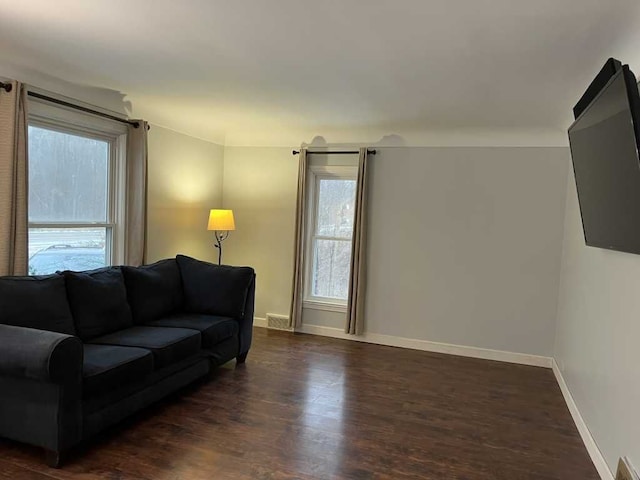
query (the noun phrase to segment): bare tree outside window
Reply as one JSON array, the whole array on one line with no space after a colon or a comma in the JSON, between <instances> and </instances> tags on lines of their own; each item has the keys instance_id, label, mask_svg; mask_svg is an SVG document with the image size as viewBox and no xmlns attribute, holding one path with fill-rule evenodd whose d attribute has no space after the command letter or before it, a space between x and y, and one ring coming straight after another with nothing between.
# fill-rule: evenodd
<instances>
[{"instance_id":1,"label":"bare tree outside window","mask_svg":"<svg viewBox=\"0 0 640 480\"><path fill-rule=\"evenodd\" d=\"M353 229L356 180L326 177L319 177L316 185L317 191L317 200L315 222L312 243L311 296L319 298L346 302L348 294L351 252L351 241Z\"/></svg>"}]
</instances>

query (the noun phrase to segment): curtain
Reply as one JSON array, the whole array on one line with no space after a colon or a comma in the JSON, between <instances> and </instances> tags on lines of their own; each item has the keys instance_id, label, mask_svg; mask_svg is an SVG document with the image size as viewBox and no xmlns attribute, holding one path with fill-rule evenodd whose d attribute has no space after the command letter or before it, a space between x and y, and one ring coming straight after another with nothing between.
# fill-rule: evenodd
<instances>
[{"instance_id":1,"label":"curtain","mask_svg":"<svg viewBox=\"0 0 640 480\"><path fill-rule=\"evenodd\" d=\"M307 149L301 147L299 157L299 166L297 196L295 223L294 252L294 266L292 292L292 299L290 313L290 326L294 329L302 324L302 310L304 278L305 227L305 217L307 162Z\"/></svg>"},{"instance_id":2,"label":"curtain","mask_svg":"<svg viewBox=\"0 0 640 480\"><path fill-rule=\"evenodd\" d=\"M27 206L28 202L27 137L27 115L26 88L21 83L12 81L10 93L0 88L0 275L26 275L28 262L28 219Z\"/></svg>"},{"instance_id":3,"label":"curtain","mask_svg":"<svg viewBox=\"0 0 640 480\"><path fill-rule=\"evenodd\" d=\"M125 233L125 265L140 266L145 262L146 238L147 191L147 139L148 123L142 120L133 120L138 122L138 127L130 125L128 131L126 166L126 210Z\"/></svg>"},{"instance_id":4,"label":"curtain","mask_svg":"<svg viewBox=\"0 0 640 480\"><path fill-rule=\"evenodd\" d=\"M354 216L354 226L352 238L352 248L347 315L345 329L345 333L359 335L363 333L364 327L364 318L366 279L366 237L367 215L367 166L368 160L367 147L359 149L359 159Z\"/></svg>"}]
</instances>

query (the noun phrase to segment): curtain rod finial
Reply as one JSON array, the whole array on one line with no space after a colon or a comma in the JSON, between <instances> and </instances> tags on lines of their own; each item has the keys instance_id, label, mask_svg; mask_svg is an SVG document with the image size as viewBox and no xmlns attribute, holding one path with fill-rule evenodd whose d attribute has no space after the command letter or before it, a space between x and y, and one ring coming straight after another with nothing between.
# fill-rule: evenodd
<instances>
[{"instance_id":1,"label":"curtain rod finial","mask_svg":"<svg viewBox=\"0 0 640 480\"><path fill-rule=\"evenodd\" d=\"M4 83L0 82L0 89L3 89L8 93L12 91L13 85L10 83Z\"/></svg>"},{"instance_id":2,"label":"curtain rod finial","mask_svg":"<svg viewBox=\"0 0 640 480\"><path fill-rule=\"evenodd\" d=\"M293 150L292 153L293 155L297 155L301 152L299 151Z\"/></svg>"}]
</instances>

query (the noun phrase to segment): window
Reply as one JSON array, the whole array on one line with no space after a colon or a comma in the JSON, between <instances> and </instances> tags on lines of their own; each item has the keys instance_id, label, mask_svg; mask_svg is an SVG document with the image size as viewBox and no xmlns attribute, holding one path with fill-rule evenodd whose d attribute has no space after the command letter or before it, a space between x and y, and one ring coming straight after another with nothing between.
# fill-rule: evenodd
<instances>
[{"instance_id":1,"label":"window","mask_svg":"<svg viewBox=\"0 0 640 480\"><path fill-rule=\"evenodd\" d=\"M337 310L344 310L348 298L355 199L357 170L352 167L310 167L308 207L307 268L306 274L305 303L307 307L338 307Z\"/></svg>"},{"instance_id":2,"label":"window","mask_svg":"<svg viewBox=\"0 0 640 480\"><path fill-rule=\"evenodd\" d=\"M123 217L121 197L123 149L126 141L126 128L82 114L32 101L28 132L29 164L29 273L33 275L49 274L59 270L86 270L119 263L122 257L122 230L120 226Z\"/></svg>"}]
</instances>

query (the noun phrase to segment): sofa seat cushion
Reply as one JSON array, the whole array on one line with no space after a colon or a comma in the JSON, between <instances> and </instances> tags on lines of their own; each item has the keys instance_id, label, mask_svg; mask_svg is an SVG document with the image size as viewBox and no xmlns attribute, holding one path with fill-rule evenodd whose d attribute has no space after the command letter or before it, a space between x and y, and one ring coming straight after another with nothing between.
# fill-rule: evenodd
<instances>
[{"instance_id":1,"label":"sofa seat cushion","mask_svg":"<svg viewBox=\"0 0 640 480\"><path fill-rule=\"evenodd\" d=\"M150 350L154 357L154 366L156 370L186 358L199 352L201 344L201 335L199 331L182 328L172 328L141 326L136 326L93 339L92 344L112 345L144 348Z\"/></svg>"},{"instance_id":2,"label":"sofa seat cushion","mask_svg":"<svg viewBox=\"0 0 640 480\"><path fill-rule=\"evenodd\" d=\"M121 267L108 267L103 269L81 272L63 271L66 280L67 294L78 336L85 342L94 338L124 329L133 326L130 308L127 302L127 294Z\"/></svg>"},{"instance_id":3,"label":"sofa seat cushion","mask_svg":"<svg viewBox=\"0 0 640 480\"><path fill-rule=\"evenodd\" d=\"M150 323L147 325L161 327L186 328L200 331L202 335L202 344L203 348L211 348L223 341L238 335L239 329L239 325L237 320L227 317L199 314L180 313L172 315Z\"/></svg>"},{"instance_id":4,"label":"sofa seat cushion","mask_svg":"<svg viewBox=\"0 0 640 480\"><path fill-rule=\"evenodd\" d=\"M83 392L86 397L97 393L110 391L123 385L140 380L152 373L154 368L153 355L151 351L142 348L107 345L84 344L83 374Z\"/></svg>"},{"instance_id":5,"label":"sofa seat cushion","mask_svg":"<svg viewBox=\"0 0 640 480\"><path fill-rule=\"evenodd\" d=\"M122 266L123 272L127 289L127 295L133 316L134 324L145 324L176 312L181 309L183 301L182 282L179 268L176 259L166 259L150 265L138 267Z\"/></svg>"}]
</instances>

